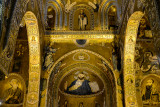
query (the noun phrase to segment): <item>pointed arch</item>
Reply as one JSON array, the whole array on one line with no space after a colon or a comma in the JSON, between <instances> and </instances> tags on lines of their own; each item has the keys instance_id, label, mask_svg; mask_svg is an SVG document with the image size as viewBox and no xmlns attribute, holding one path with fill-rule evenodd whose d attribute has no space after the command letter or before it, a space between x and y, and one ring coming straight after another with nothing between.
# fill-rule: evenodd
<instances>
[{"instance_id":1,"label":"pointed arch","mask_svg":"<svg viewBox=\"0 0 160 107\"><path fill-rule=\"evenodd\" d=\"M59 13L57 9L53 4L49 3L47 9L47 11L49 7L52 7L53 8L55 12L55 16L52 17L55 17L55 28L56 30L59 26L58 23L58 19L59 15L57 14ZM46 16L47 17L47 13ZM46 19L47 22L47 18Z\"/></svg>"},{"instance_id":2,"label":"pointed arch","mask_svg":"<svg viewBox=\"0 0 160 107\"><path fill-rule=\"evenodd\" d=\"M116 6L116 3L115 2L110 4L109 5L105 10L104 15L104 19L103 24L104 28L102 29L109 29L109 22L108 24L109 20L108 15L109 9L113 6L117 7ZM117 17L117 12L116 15Z\"/></svg>"},{"instance_id":3,"label":"pointed arch","mask_svg":"<svg viewBox=\"0 0 160 107\"><path fill-rule=\"evenodd\" d=\"M41 59L40 46L40 38L39 33L38 22L36 17L33 12L29 11L27 12L26 12L24 16L22 21L24 21L26 25L27 31L28 40L29 48L29 84L28 88L27 101L26 105L29 106L31 106L38 107L39 101L39 92L40 80L41 68L41 64L40 57Z\"/></svg>"},{"instance_id":4,"label":"pointed arch","mask_svg":"<svg viewBox=\"0 0 160 107\"><path fill-rule=\"evenodd\" d=\"M104 29L104 16L103 18L106 7L110 6L108 5L115 2L116 1L110 0L109 0L104 3L102 3L103 5L102 9L101 7L100 15L101 25L101 29Z\"/></svg>"},{"instance_id":5,"label":"pointed arch","mask_svg":"<svg viewBox=\"0 0 160 107\"><path fill-rule=\"evenodd\" d=\"M57 2L58 1L50 0L52 1L47 0L46 3L45 16L44 14L45 18L44 17L46 23L46 19L47 15L46 12L47 14L47 10L50 4L52 4L52 6L56 7L58 11L57 15L58 13L58 20L57 20L59 23L59 29L62 29L63 27L63 9L64 11L63 6L62 4Z\"/></svg>"},{"instance_id":6,"label":"pointed arch","mask_svg":"<svg viewBox=\"0 0 160 107\"><path fill-rule=\"evenodd\" d=\"M130 17L127 24L125 39L124 48L124 58L123 62L124 61L123 67L124 83L124 89L125 105L126 107L131 106L135 107L139 105L137 105L136 96L135 79L134 62L134 57L136 41L138 30L138 29L140 22L141 19L144 15L144 13L140 11L136 11L138 12L134 12ZM132 79L133 82L131 83L127 82L128 79Z\"/></svg>"},{"instance_id":7,"label":"pointed arch","mask_svg":"<svg viewBox=\"0 0 160 107\"><path fill-rule=\"evenodd\" d=\"M102 56L92 51L84 49L76 49L78 50L74 50L64 55L57 60L48 72L49 73L47 77L47 86L46 86L47 88L50 87L50 86L49 84L54 81L50 81L51 79L51 75L54 76L51 74L55 74L53 75L58 76L62 74L60 73L61 71L55 72L53 71L54 69L57 65L58 64L67 57L75 53L80 52L86 52L94 55L104 61L105 61L106 64L110 70L108 71L111 71L111 75L113 76L112 81L114 85L111 85L115 87L113 88L116 89L117 85L117 82L116 77L117 79L116 75L117 76L115 72L112 71L114 71L112 65L110 65L110 63ZM48 94L49 90L47 89L43 92L47 93L45 94L45 102L44 102L47 107L48 95L51 95L49 94ZM113 90L115 91L111 94L113 94L113 99L116 99L115 102L118 102L116 98L118 97L117 94L118 94L118 90ZM112 104L116 106L118 103L114 103ZM103 72L105 71L102 71L100 72L105 74L103 75L107 75ZM91 64L87 64L86 62L86 65L93 65ZM55 88L56 93L57 92L57 88ZM96 68L98 67L94 67L92 68ZM57 97L55 100L57 101ZM64 74L65 72L62 71ZM58 95L53 94L56 96ZM57 85L54 86L57 87ZM51 101L53 100L48 100ZM56 76L55 78L57 78ZM106 76L105 78L107 78ZM58 80L59 82L59 79Z\"/></svg>"},{"instance_id":8,"label":"pointed arch","mask_svg":"<svg viewBox=\"0 0 160 107\"><path fill-rule=\"evenodd\" d=\"M101 26L102 31L103 30L106 28L105 23L105 15L109 8L110 7L113 5L117 8L118 11L119 9L119 8L117 4L117 1L113 0L105 0L101 3L98 13L99 21L100 25L98 26ZM118 19L116 20L120 20L120 12L117 11L117 15ZM108 19L107 18L107 20L108 20Z\"/></svg>"}]
</instances>

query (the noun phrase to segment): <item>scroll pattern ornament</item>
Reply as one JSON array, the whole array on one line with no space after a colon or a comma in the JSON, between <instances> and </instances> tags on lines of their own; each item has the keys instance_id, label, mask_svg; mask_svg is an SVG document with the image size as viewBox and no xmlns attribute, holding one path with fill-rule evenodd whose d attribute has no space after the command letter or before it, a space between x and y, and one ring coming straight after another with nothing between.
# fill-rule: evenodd
<instances>
[{"instance_id":1,"label":"scroll pattern ornament","mask_svg":"<svg viewBox=\"0 0 160 107\"><path fill-rule=\"evenodd\" d=\"M131 15L131 17L130 17L127 25L125 41L124 56L124 82L125 98L125 103L126 107L133 106L131 107L136 107L137 105L136 96L135 79L134 62L134 54L133 54L135 50L136 39L137 31L138 33L138 28L140 20L143 16L144 14L142 12L138 11Z\"/></svg>"},{"instance_id":2,"label":"scroll pattern ornament","mask_svg":"<svg viewBox=\"0 0 160 107\"><path fill-rule=\"evenodd\" d=\"M27 103L27 107L32 107L30 106L38 107L39 95L40 78L41 69L40 56L40 50L39 35L39 31L37 19L35 15L31 12L27 12L24 17L24 19L26 23L28 37L29 45L29 83L28 90Z\"/></svg>"}]
</instances>

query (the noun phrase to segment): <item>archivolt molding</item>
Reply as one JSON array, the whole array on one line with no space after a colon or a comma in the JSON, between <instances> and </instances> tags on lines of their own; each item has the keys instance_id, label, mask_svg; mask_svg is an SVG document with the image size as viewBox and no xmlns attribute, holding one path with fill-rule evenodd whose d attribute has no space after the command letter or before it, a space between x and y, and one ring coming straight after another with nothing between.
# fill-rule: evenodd
<instances>
[{"instance_id":1,"label":"archivolt molding","mask_svg":"<svg viewBox=\"0 0 160 107\"><path fill-rule=\"evenodd\" d=\"M58 73L56 76L54 74L54 78L53 78L49 81L48 82L49 84L46 85L48 85L51 84L49 83L55 81L54 82L53 84L52 84L54 88L53 93L51 94L55 95L54 99L50 99L55 103L53 104L56 104L58 99L57 98L59 97L56 97L58 93L58 88L62 80L66 75L75 70L81 68L85 70L85 69L90 71L94 73L102 80L104 85L106 86L104 87L108 86L105 84L108 83L109 80L108 79L107 75L102 71L96 67L92 65L85 63L77 63L72 65L71 65L63 69L59 72ZM114 80L114 84L117 84L115 82ZM111 86L114 85L112 84L111 84ZM47 95L49 94L48 92ZM51 80L53 79L53 81ZM114 79L115 81L115 78ZM114 86L112 87L113 88ZM49 87L48 88L49 90ZM116 85L115 86L116 87Z\"/></svg>"},{"instance_id":2,"label":"archivolt molding","mask_svg":"<svg viewBox=\"0 0 160 107\"><path fill-rule=\"evenodd\" d=\"M49 72L49 76L51 74L52 70L55 66L57 63L58 65L58 61L59 62L68 56L74 53L81 52L91 53L92 54L98 57L106 62L108 66L111 70L112 71L114 71L113 66L110 66L112 65L108 62L110 61L108 61L102 56L92 51L84 49L76 49L78 50L74 50L64 55L55 62L54 64L51 68Z\"/></svg>"},{"instance_id":3,"label":"archivolt molding","mask_svg":"<svg viewBox=\"0 0 160 107\"><path fill-rule=\"evenodd\" d=\"M101 3L103 4L103 7L99 9L100 13L99 11L99 17L101 24L101 29L104 29L104 25L103 27L104 23L104 17L103 17L105 10L105 8L109 6L110 3L114 3L116 1L110 0L106 1L105 3Z\"/></svg>"},{"instance_id":4,"label":"archivolt molding","mask_svg":"<svg viewBox=\"0 0 160 107\"><path fill-rule=\"evenodd\" d=\"M104 20L103 23L102 27L103 25L103 29L108 29L108 10L109 10L111 6L116 6L116 3L114 2L112 3L110 3L107 7L106 9L105 7L105 10L103 14L104 19L103 17ZM118 18L118 17L117 16L117 18Z\"/></svg>"},{"instance_id":5,"label":"archivolt molding","mask_svg":"<svg viewBox=\"0 0 160 107\"><path fill-rule=\"evenodd\" d=\"M133 13L129 19L127 26L125 39L124 50L124 62L123 66L124 74L123 72L124 78L124 86L125 94L124 92L125 99L125 103L126 107L131 106L135 107L139 105L137 105L136 96L135 79L134 62L134 57L136 41L138 30L139 25L141 18L145 15L142 12L138 11L134 13ZM128 82L128 79L132 79L133 81L133 83Z\"/></svg>"},{"instance_id":6,"label":"archivolt molding","mask_svg":"<svg viewBox=\"0 0 160 107\"><path fill-rule=\"evenodd\" d=\"M28 89L27 102L27 106L31 106L38 107L39 103L38 104L39 98L39 92L40 80L41 68L41 64L40 57L41 59L40 48L40 40L38 24L36 16L31 12L29 11L27 12L26 12L24 16L24 20L26 24L28 40L29 44L29 84Z\"/></svg>"},{"instance_id":7,"label":"archivolt molding","mask_svg":"<svg viewBox=\"0 0 160 107\"><path fill-rule=\"evenodd\" d=\"M112 71L114 71L113 68L107 60L102 56L92 51L91 51L84 49L78 49L73 51L72 51L66 54L57 60L54 64L49 71L49 73L47 79L47 87L48 89L48 86L50 82L51 81L49 81L51 76L53 72L52 69L53 71L54 67L56 67L57 64L64 59L70 55L78 52L83 52L90 53L105 61L108 67L112 72L113 76L115 79L115 84L117 87L117 82L116 78L117 78L114 72ZM48 93L47 95L48 91L48 90L47 90L46 95L46 100L47 98ZM53 74L56 75L57 75L57 71L56 73ZM46 105L47 107L47 103L46 101ZM116 93L118 93L117 91Z\"/></svg>"},{"instance_id":8,"label":"archivolt molding","mask_svg":"<svg viewBox=\"0 0 160 107\"><path fill-rule=\"evenodd\" d=\"M74 15L75 11L79 10L80 9L86 9L88 12L89 10L91 21L90 25L91 23L90 28L90 30L94 30L94 11L92 7L85 5L77 5L75 6L74 6L71 10L69 14L69 26L70 30L74 30L74 23L73 25L74 21L73 23L74 19Z\"/></svg>"},{"instance_id":9,"label":"archivolt molding","mask_svg":"<svg viewBox=\"0 0 160 107\"><path fill-rule=\"evenodd\" d=\"M106 25L108 19L109 18L104 17L107 16L105 15L109 13L108 12L109 7L113 6L112 5L116 6L117 10L117 19L118 17L117 21L121 20L120 19L120 12L119 11L121 10L118 6L116 1L114 0L104 0L101 4L98 12L99 22L101 23L100 27L101 25L101 29L105 30L107 27L106 28L107 23ZM106 24L105 22L105 18L106 18Z\"/></svg>"},{"instance_id":10,"label":"archivolt molding","mask_svg":"<svg viewBox=\"0 0 160 107\"><path fill-rule=\"evenodd\" d=\"M103 0L103 1L99 7L99 13L101 13L102 9L105 5L103 5L107 2L112 1L114 0Z\"/></svg>"},{"instance_id":11,"label":"archivolt molding","mask_svg":"<svg viewBox=\"0 0 160 107\"><path fill-rule=\"evenodd\" d=\"M117 9L122 10L118 7L117 2L119 1L115 0L104 0L99 7L99 11L98 12L99 14L102 13L106 5L110 2L115 2L116 4Z\"/></svg>"},{"instance_id":12,"label":"archivolt molding","mask_svg":"<svg viewBox=\"0 0 160 107\"><path fill-rule=\"evenodd\" d=\"M45 12L45 8L44 5L45 7L44 3L45 4L44 0L38 0L37 2L39 6L40 10L40 12L39 12L42 17L41 18L41 19L43 30L45 29L45 19L44 21L45 14L44 16ZM38 17L37 16L37 18L38 18Z\"/></svg>"},{"instance_id":13,"label":"archivolt molding","mask_svg":"<svg viewBox=\"0 0 160 107\"><path fill-rule=\"evenodd\" d=\"M57 1L53 0L47 0L46 3L45 15L45 19L44 17L46 23L47 15L47 10L50 4L53 4L54 6L55 7L57 8L59 17L58 22L59 20L59 28L62 29L63 25L63 20L62 22L63 18L63 13L64 7L62 3L60 2L59 4ZM52 7L53 7L53 6L52 6Z\"/></svg>"},{"instance_id":14,"label":"archivolt molding","mask_svg":"<svg viewBox=\"0 0 160 107\"><path fill-rule=\"evenodd\" d=\"M59 13L60 14L56 6L50 3L49 3L47 8L47 10L50 5L53 9L54 9L56 13L55 20L55 27L56 29L60 26L58 24L59 20L58 22L59 17ZM45 23L47 20L47 15L47 13L45 17L46 17L45 19L46 19Z\"/></svg>"}]
</instances>

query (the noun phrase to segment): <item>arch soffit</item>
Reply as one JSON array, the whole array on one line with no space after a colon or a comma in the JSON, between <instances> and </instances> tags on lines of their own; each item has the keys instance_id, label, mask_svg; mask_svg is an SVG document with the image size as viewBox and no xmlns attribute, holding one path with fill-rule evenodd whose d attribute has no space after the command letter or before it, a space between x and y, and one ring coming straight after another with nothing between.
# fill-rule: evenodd
<instances>
[{"instance_id":1,"label":"arch soffit","mask_svg":"<svg viewBox=\"0 0 160 107\"><path fill-rule=\"evenodd\" d=\"M97 53L94 52L89 50L83 49L76 49L78 50L74 50L64 55L57 60L54 64L49 71L48 77L47 80L47 87L49 87L50 81L50 80L52 77L53 70L59 62L68 57L69 55L74 54L77 52L87 52L96 56L106 62L107 65L111 72L110 72L114 79L114 83L116 88L117 86L117 81L116 77L117 79L116 74L113 69L113 68L107 60L102 56ZM46 92L46 99L48 96L48 89ZM99 73L105 73L98 68L97 67L95 68L99 69L101 72ZM57 73L53 74L57 76ZM68 68L66 67L61 70ZM96 67L95 66L94 66L90 64L91 66ZM86 65L89 63L85 63ZM102 80L105 78L101 79ZM103 76L105 76L104 74ZM108 80L110 80L109 78ZM46 104L47 106L47 103Z\"/></svg>"},{"instance_id":2,"label":"arch soffit","mask_svg":"<svg viewBox=\"0 0 160 107\"><path fill-rule=\"evenodd\" d=\"M98 14L99 12L99 16L103 11L105 6L110 2L116 2L113 0L104 0L99 7Z\"/></svg>"},{"instance_id":3,"label":"arch soffit","mask_svg":"<svg viewBox=\"0 0 160 107\"><path fill-rule=\"evenodd\" d=\"M128 85L124 85L125 95L125 104L126 106L130 106L130 101L127 99L134 99L133 102L134 102L134 106L138 105L137 104L136 98L135 93L136 95L136 89L134 83L135 85L135 80L134 63L134 57L136 41L138 29L141 18L144 16L144 12L143 14L141 11L137 11L133 13L130 17L127 24L125 39L124 50L124 62L123 66L124 72L123 71L124 77L124 84L128 84ZM133 83L129 83L127 82L127 78L131 78L130 77L133 79ZM129 84L131 88L132 86L132 90L129 89L128 86ZM133 94L130 94L131 93Z\"/></svg>"},{"instance_id":4,"label":"arch soffit","mask_svg":"<svg viewBox=\"0 0 160 107\"><path fill-rule=\"evenodd\" d=\"M103 16L106 10L106 8L107 10L109 6L114 3L115 7L116 6L117 9L117 6L115 4L117 3L114 1L108 1L110 2L106 2L106 3L102 9L101 12L102 17Z\"/></svg>"},{"instance_id":5,"label":"arch soffit","mask_svg":"<svg viewBox=\"0 0 160 107\"><path fill-rule=\"evenodd\" d=\"M106 2L110 1L114 1L112 0L103 0L100 6L99 7L99 12L101 12L101 10Z\"/></svg>"},{"instance_id":6,"label":"arch soffit","mask_svg":"<svg viewBox=\"0 0 160 107\"><path fill-rule=\"evenodd\" d=\"M106 6L107 8L109 4L114 2L116 1L110 0L106 0L102 2L98 12L99 20L100 18L101 27L103 27L104 19L103 18L105 17L103 17Z\"/></svg>"},{"instance_id":7,"label":"arch soffit","mask_svg":"<svg viewBox=\"0 0 160 107\"><path fill-rule=\"evenodd\" d=\"M29 11L27 11L24 16L23 18L25 22L27 30L28 41L29 45L29 84L28 89L27 102L27 106L32 105L36 107L38 107L39 95L40 76L41 70L41 63L40 59L41 55L40 48L40 40L39 33L38 22L36 17L33 12ZM30 102L32 97L33 95L35 98L34 102ZM35 76L35 77L33 76L34 74ZM34 41L33 39L34 36Z\"/></svg>"},{"instance_id":8,"label":"arch soffit","mask_svg":"<svg viewBox=\"0 0 160 107\"><path fill-rule=\"evenodd\" d=\"M94 55L105 61L110 69L112 70L110 71L114 71L114 70L110 63L102 56L97 53L94 52L89 50L83 49L77 49L75 50L74 50L70 52L69 52L58 59L53 65L49 71L49 73L48 80L49 80L51 73L54 68L60 61L64 59L70 55L75 53L78 52L86 52ZM114 74L114 73L113 72L113 74ZM115 77L115 76L114 75L114 77Z\"/></svg>"},{"instance_id":9,"label":"arch soffit","mask_svg":"<svg viewBox=\"0 0 160 107\"><path fill-rule=\"evenodd\" d=\"M58 4L57 2L53 1L49 1L47 4L47 9L51 3L57 10L58 10L58 11L60 15L61 8Z\"/></svg>"}]
</instances>

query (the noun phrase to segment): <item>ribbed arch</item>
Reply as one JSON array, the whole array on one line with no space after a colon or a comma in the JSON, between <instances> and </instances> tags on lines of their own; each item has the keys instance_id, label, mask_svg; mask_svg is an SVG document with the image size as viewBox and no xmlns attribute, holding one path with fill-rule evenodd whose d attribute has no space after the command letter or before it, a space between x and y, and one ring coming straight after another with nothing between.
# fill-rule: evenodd
<instances>
[{"instance_id":1,"label":"ribbed arch","mask_svg":"<svg viewBox=\"0 0 160 107\"><path fill-rule=\"evenodd\" d=\"M49 0L51 1L47 0L46 5L47 8L45 9L45 13L47 13L47 10L50 4L53 4L55 8L56 7L58 11L58 18L59 16L58 20L59 24L59 28L57 29L62 29L63 27L63 8L64 8L62 4L57 2L58 1L53 0ZM45 20L46 22L46 18L47 14L45 14Z\"/></svg>"},{"instance_id":2,"label":"ribbed arch","mask_svg":"<svg viewBox=\"0 0 160 107\"><path fill-rule=\"evenodd\" d=\"M58 22L58 15L59 17L58 13L59 13L57 8L54 6L56 5L54 5L50 3L49 2L48 7L52 7L55 11L55 17L54 15L55 19L55 29L57 29L59 27ZM47 13L46 15L46 20L47 18ZM48 8L47 9L48 11Z\"/></svg>"}]
</instances>

